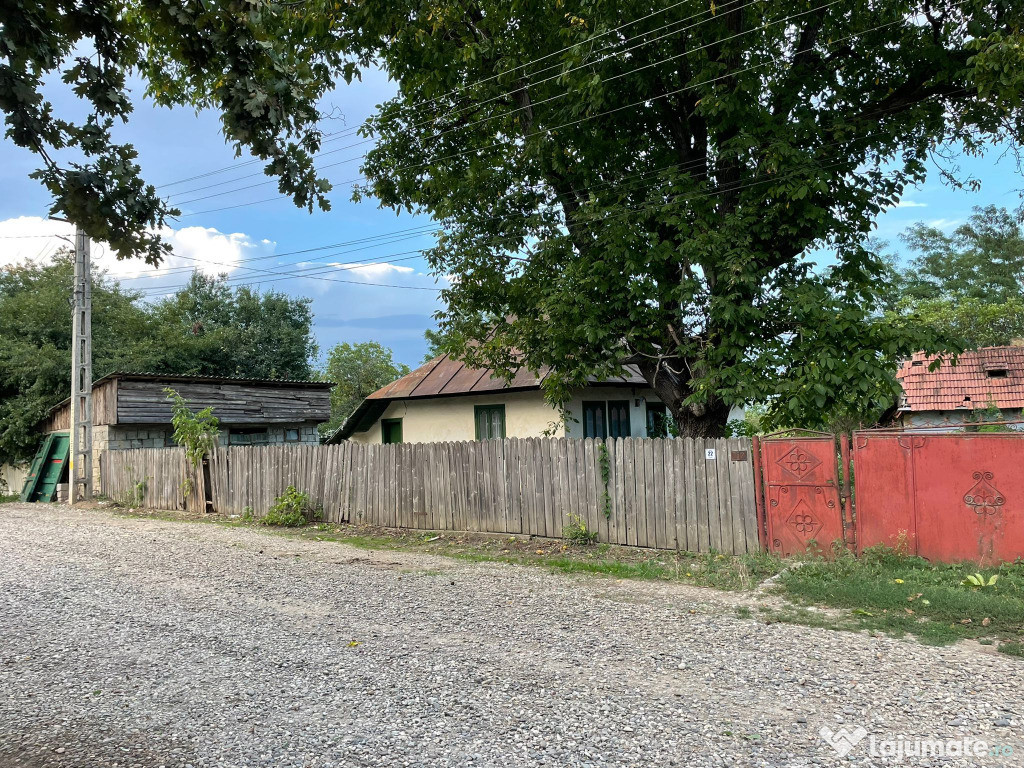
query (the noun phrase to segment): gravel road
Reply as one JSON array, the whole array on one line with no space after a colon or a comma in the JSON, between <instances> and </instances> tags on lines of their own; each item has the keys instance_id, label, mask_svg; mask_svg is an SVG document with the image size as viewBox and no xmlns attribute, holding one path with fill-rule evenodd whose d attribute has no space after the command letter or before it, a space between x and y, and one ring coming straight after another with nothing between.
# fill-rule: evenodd
<instances>
[{"instance_id":1,"label":"gravel road","mask_svg":"<svg viewBox=\"0 0 1024 768\"><path fill-rule=\"evenodd\" d=\"M1024 662L962 646L939 649L888 639L761 622L736 616L736 596L682 586L555 575L536 568L468 563L408 553L362 551L334 543L306 542L246 529L118 517L100 510L13 504L0 506L0 766L501 766L788 766L869 764L869 743L898 738L985 739L990 745L1018 747L1014 756L908 758L904 765L1022 765L1024 705ZM843 759L819 736L820 728L865 728L869 734Z\"/></svg>"}]
</instances>

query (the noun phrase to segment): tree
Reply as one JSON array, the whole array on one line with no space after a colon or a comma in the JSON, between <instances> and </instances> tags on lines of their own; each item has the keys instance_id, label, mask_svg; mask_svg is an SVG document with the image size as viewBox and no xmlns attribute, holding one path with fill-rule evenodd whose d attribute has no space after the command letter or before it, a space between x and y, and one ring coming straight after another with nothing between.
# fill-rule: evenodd
<instances>
[{"instance_id":1,"label":"tree","mask_svg":"<svg viewBox=\"0 0 1024 768\"><path fill-rule=\"evenodd\" d=\"M919 349L937 350L942 344L911 322L880 322L872 312L884 264L863 244L877 214L898 202L906 187L926 179L930 155L954 144L976 153L989 141L1021 139L1024 5L1008 0L785 1L574 3L440 0L427 7L409 0L343 4L339 40L361 65L380 64L399 83L399 92L363 128L378 141L363 165L368 182L356 191L391 208L430 213L446 228L429 258L436 273L458 275L444 296L440 330L460 339L459 357L509 376L518 367L554 366L545 394L558 403L591 375L610 376L634 362L671 411L682 435L721 435L731 403L768 402L767 422L813 426L838 405L854 408L890 380L895 360ZM814 268L810 253L831 252L836 265L827 275Z\"/></svg>"},{"instance_id":2,"label":"tree","mask_svg":"<svg viewBox=\"0 0 1024 768\"><path fill-rule=\"evenodd\" d=\"M186 288L155 306L143 302L141 293L125 290L101 271L93 269L93 368L96 378L117 371L267 378L313 378L310 359L316 354L309 301L274 293L258 294L246 289L231 289L222 280L195 275ZM70 395L71 345L71 297L74 269L72 255L61 252L52 264L29 264L0 269L0 463L23 460L35 451L39 438L38 425L49 409Z\"/></svg>"},{"instance_id":3,"label":"tree","mask_svg":"<svg viewBox=\"0 0 1024 768\"><path fill-rule=\"evenodd\" d=\"M153 370L179 373L262 378L310 379L313 373L310 362L318 352L312 333L311 299L296 299L275 291L260 294L245 286L231 288L222 277L210 277L194 271L187 285L172 296L154 305L153 316L159 331L154 341L160 359Z\"/></svg>"},{"instance_id":4,"label":"tree","mask_svg":"<svg viewBox=\"0 0 1024 768\"><path fill-rule=\"evenodd\" d=\"M351 79L355 68L343 61L330 41L332 17L319 9L325 2L268 2L264 0L55 0L9 0L0 7L0 109L6 118L6 138L38 155L43 166L33 174L54 196L51 214L60 214L93 236L110 244L120 258L138 256L157 264L169 249L157 232L176 211L142 179L133 146L113 140L115 122L127 122L133 109L127 79L129 75L143 79L146 95L159 105L215 109L220 112L223 133L239 154L244 147L266 162L266 174L279 178L279 188L301 207L330 209L325 195L331 185L317 174L312 158L322 141L317 103L338 76ZM60 115L43 95L43 85L63 81L84 103L89 116L80 122L71 114Z\"/></svg>"},{"instance_id":5,"label":"tree","mask_svg":"<svg viewBox=\"0 0 1024 768\"><path fill-rule=\"evenodd\" d=\"M373 341L355 344L341 343L330 349L323 372L323 378L336 384L331 393L331 420L320 427L321 435L327 435L335 431L363 400L366 396L410 372L409 366L394 362L392 351L378 343Z\"/></svg>"},{"instance_id":6,"label":"tree","mask_svg":"<svg viewBox=\"0 0 1024 768\"><path fill-rule=\"evenodd\" d=\"M912 312L922 324L935 331L952 346L962 349L974 349L991 346L1004 346L1024 337L1024 296L1008 297L1003 303L988 303L976 298L967 298L957 301L942 299L923 300L914 304L906 310Z\"/></svg>"},{"instance_id":7,"label":"tree","mask_svg":"<svg viewBox=\"0 0 1024 768\"><path fill-rule=\"evenodd\" d=\"M34 263L0 269L0 463L22 460L35 452L39 438L38 425L51 407L70 395L71 345L71 299L74 271L73 258L66 251L58 254L52 264L43 265ZM94 271L92 293L93 309L93 365L96 376L128 368L147 369L148 364L146 339L153 335L152 321L139 301L140 295L123 289L99 271Z\"/></svg>"},{"instance_id":8,"label":"tree","mask_svg":"<svg viewBox=\"0 0 1024 768\"><path fill-rule=\"evenodd\" d=\"M970 299L989 304L1000 304L1008 299L1024 297L1024 234L1019 219L1004 208L989 205L975 208L968 220L949 235L933 226L920 222L908 229L901 238L910 250L916 254L903 276L905 298L930 300L937 299L963 300Z\"/></svg>"}]
</instances>

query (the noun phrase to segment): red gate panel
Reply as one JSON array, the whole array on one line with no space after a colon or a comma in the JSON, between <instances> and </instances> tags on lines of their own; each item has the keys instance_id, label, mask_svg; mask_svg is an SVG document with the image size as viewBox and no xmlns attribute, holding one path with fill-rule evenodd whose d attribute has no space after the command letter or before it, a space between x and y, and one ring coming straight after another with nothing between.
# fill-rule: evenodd
<instances>
[{"instance_id":1,"label":"red gate panel","mask_svg":"<svg viewBox=\"0 0 1024 768\"><path fill-rule=\"evenodd\" d=\"M859 432L854 434L854 459L859 548L880 544L893 545L905 532L910 552L931 559L949 562L1011 560L1024 555L1024 435L1001 433L918 433L884 434Z\"/></svg>"},{"instance_id":2,"label":"red gate panel","mask_svg":"<svg viewBox=\"0 0 1024 768\"><path fill-rule=\"evenodd\" d=\"M761 463L765 493L765 519L769 550L784 556L805 551L813 540L819 549L827 552L834 540L843 541L842 509L839 498L835 441L831 435L788 439L770 438L761 441Z\"/></svg>"}]
</instances>

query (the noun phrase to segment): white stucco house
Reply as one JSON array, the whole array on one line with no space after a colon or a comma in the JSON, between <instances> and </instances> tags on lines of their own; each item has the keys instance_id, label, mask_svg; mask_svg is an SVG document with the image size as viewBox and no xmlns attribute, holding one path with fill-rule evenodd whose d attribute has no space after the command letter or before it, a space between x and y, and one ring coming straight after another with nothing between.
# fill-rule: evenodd
<instances>
[{"instance_id":1,"label":"white stucco house","mask_svg":"<svg viewBox=\"0 0 1024 768\"><path fill-rule=\"evenodd\" d=\"M666 437L666 408L636 369L629 368L623 376L608 381L594 381L578 391L567 404L568 419L562 420L557 409L545 401L540 387L547 371L541 371L539 377L522 370L510 383L494 376L491 370L471 368L446 356L438 357L367 397L327 442L346 440L362 443L420 443L515 437Z\"/></svg>"}]
</instances>

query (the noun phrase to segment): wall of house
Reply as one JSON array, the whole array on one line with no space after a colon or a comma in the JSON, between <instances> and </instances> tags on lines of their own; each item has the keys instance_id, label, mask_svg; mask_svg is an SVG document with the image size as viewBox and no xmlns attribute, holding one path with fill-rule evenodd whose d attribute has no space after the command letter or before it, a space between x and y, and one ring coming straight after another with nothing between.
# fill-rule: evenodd
<instances>
[{"instance_id":1,"label":"wall of house","mask_svg":"<svg viewBox=\"0 0 1024 768\"><path fill-rule=\"evenodd\" d=\"M381 419L402 419L403 442L414 443L475 440L475 406L505 403L506 409L506 437L540 437L546 433L556 437L584 437L582 420L583 402L627 400L630 405L630 432L632 437L646 437L646 402L660 402L652 389L621 387L594 387L586 390L566 404L567 420L562 424L557 410L545 402L540 391L512 392L457 397L413 399L391 403L378 421L367 432L356 432L350 438L353 442L378 444L382 442ZM742 409L735 409L729 418L742 418Z\"/></svg>"},{"instance_id":2,"label":"wall of house","mask_svg":"<svg viewBox=\"0 0 1024 768\"><path fill-rule=\"evenodd\" d=\"M544 401L540 391L502 392L486 395L414 399L393 402L368 431L354 433L350 438L353 442L378 444L382 442L381 419L402 418L403 443L463 441L475 439L475 405L505 404L506 437L537 437L554 424L556 428L551 436L565 436L564 431L558 424L558 412Z\"/></svg>"},{"instance_id":3,"label":"wall of house","mask_svg":"<svg viewBox=\"0 0 1024 768\"><path fill-rule=\"evenodd\" d=\"M931 428L937 431L955 431L960 429L963 424L977 420L978 416L968 409L959 409L952 411L931 411L905 412L901 414L899 420L901 425L908 428ZM1024 412L1020 409L1002 409L1002 417L1003 421L1018 421L1024 419ZM1011 429L1024 430L1024 424L1010 424Z\"/></svg>"}]
</instances>

